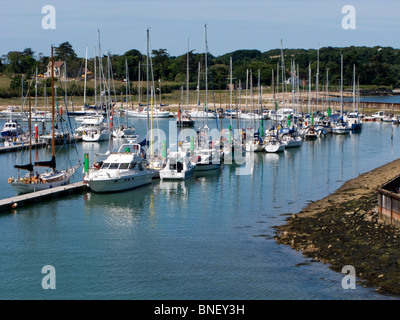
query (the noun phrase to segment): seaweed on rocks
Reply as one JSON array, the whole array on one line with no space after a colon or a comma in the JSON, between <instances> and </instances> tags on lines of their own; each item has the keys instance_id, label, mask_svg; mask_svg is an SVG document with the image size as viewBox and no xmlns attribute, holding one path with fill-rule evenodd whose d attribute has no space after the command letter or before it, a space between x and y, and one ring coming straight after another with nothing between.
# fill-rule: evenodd
<instances>
[{"instance_id":1,"label":"seaweed on rocks","mask_svg":"<svg viewBox=\"0 0 400 320\"><path fill-rule=\"evenodd\" d=\"M354 188L354 184L363 181L361 176L350 183L345 185L336 192L328 197L310 204L298 214L294 214L286 218L287 223L280 226L275 226L275 239L277 243L291 246L295 250L301 251L305 256L321 262L329 264L330 268L338 272L346 265L353 265L358 277L365 286L377 288L377 292L396 295L400 295L400 228L387 224L378 217L377 204L376 180L370 187ZM352 193L360 189L364 190L356 195ZM379 183L384 177L379 177ZM352 195L348 195L351 188ZM366 174L372 175L372 171Z\"/></svg>"}]
</instances>

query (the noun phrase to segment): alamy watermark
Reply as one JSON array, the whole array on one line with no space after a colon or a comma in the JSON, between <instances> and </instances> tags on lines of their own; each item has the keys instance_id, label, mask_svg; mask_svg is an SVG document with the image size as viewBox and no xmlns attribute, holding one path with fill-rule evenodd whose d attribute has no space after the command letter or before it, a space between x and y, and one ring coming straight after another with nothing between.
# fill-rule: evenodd
<instances>
[{"instance_id":1,"label":"alamy watermark","mask_svg":"<svg viewBox=\"0 0 400 320\"><path fill-rule=\"evenodd\" d=\"M45 5L44 7L43 5L41 12L42 14L46 14L42 19L41 24L43 29L47 30L48 29L56 29L56 10L54 6L50 5Z\"/></svg>"},{"instance_id":2,"label":"alamy watermark","mask_svg":"<svg viewBox=\"0 0 400 320\"><path fill-rule=\"evenodd\" d=\"M352 29L356 29L356 10L354 6L350 5L346 5L342 7L342 14L346 14L345 15L342 19L342 23L341 24L343 29L347 30Z\"/></svg>"},{"instance_id":3,"label":"alamy watermark","mask_svg":"<svg viewBox=\"0 0 400 320\"><path fill-rule=\"evenodd\" d=\"M50 265L45 265L44 267L43 265L41 272L42 274L46 274L42 279L42 280L41 284L43 289L47 290L48 289L56 289L56 272L54 266Z\"/></svg>"},{"instance_id":4,"label":"alamy watermark","mask_svg":"<svg viewBox=\"0 0 400 320\"><path fill-rule=\"evenodd\" d=\"M342 288L345 289L356 289L356 272L354 266L350 265L345 265L342 269L342 273L347 275L343 277L342 282Z\"/></svg>"}]
</instances>

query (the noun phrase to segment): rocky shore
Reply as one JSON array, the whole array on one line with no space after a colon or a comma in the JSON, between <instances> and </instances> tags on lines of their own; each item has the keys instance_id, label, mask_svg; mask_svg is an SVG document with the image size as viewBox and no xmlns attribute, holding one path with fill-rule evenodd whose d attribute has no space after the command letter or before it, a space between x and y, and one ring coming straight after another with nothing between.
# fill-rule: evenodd
<instances>
[{"instance_id":1,"label":"rocky shore","mask_svg":"<svg viewBox=\"0 0 400 320\"><path fill-rule=\"evenodd\" d=\"M287 224L275 227L276 235L275 239L279 244L290 245L293 249L302 251L304 255L317 261L329 264L331 269L340 272L345 265L351 265L355 268L359 281L358 285L372 287L378 292L387 294L400 295L400 228L385 223L378 217L377 204L378 195L377 188L400 173L400 159L363 174L356 178L348 181L334 193L321 200L311 203L300 212L287 218Z\"/></svg>"}]
</instances>

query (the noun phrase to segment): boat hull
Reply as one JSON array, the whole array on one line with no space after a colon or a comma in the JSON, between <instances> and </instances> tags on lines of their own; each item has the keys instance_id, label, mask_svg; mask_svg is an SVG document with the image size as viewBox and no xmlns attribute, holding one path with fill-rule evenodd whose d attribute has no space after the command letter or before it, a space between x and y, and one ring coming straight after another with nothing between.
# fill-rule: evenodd
<instances>
[{"instance_id":1,"label":"boat hull","mask_svg":"<svg viewBox=\"0 0 400 320\"><path fill-rule=\"evenodd\" d=\"M110 134L107 130L107 132L97 133L86 133L82 135L82 140L86 142L93 142L104 141L109 140L110 136Z\"/></svg>"},{"instance_id":2,"label":"boat hull","mask_svg":"<svg viewBox=\"0 0 400 320\"><path fill-rule=\"evenodd\" d=\"M249 152L262 152L264 150L264 146L261 144L257 143L253 143L249 142L251 143L246 143L246 151Z\"/></svg>"},{"instance_id":3,"label":"boat hull","mask_svg":"<svg viewBox=\"0 0 400 320\"><path fill-rule=\"evenodd\" d=\"M178 172L175 170L170 170L166 169L160 170L159 174L161 180L185 180L190 178L193 176L195 169L195 167L194 166L187 170L183 170L179 172Z\"/></svg>"},{"instance_id":4,"label":"boat hull","mask_svg":"<svg viewBox=\"0 0 400 320\"><path fill-rule=\"evenodd\" d=\"M270 153L274 153L283 152L285 149L285 145L283 144L273 144L267 143L264 147L265 151Z\"/></svg>"},{"instance_id":5,"label":"boat hull","mask_svg":"<svg viewBox=\"0 0 400 320\"><path fill-rule=\"evenodd\" d=\"M137 188L151 184L154 173L153 171L148 171L140 174L130 175L122 175L118 177L102 178L98 179L96 178L86 179L85 181L91 190L95 192L104 193L111 192L115 192L133 189Z\"/></svg>"}]
</instances>

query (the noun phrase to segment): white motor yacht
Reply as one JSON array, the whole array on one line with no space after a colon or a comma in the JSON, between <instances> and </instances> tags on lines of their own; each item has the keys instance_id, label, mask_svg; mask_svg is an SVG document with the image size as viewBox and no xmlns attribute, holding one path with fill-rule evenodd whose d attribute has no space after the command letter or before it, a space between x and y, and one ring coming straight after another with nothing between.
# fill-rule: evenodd
<instances>
[{"instance_id":1,"label":"white motor yacht","mask_svg":"<svg viewBox=\"0 0 400 320\"><path fill-rule=\"evenodd\" d=\"M152 179L154 174L153 170L147 169L145 160L141 158L140 145L136 143L127 143L120 146L118 152L111 152L98 169L95 167L89 170L84 176L84 180L91 189L96 192L116 192L140 187L151 184Z\"/></svg>"}]
</instances>

